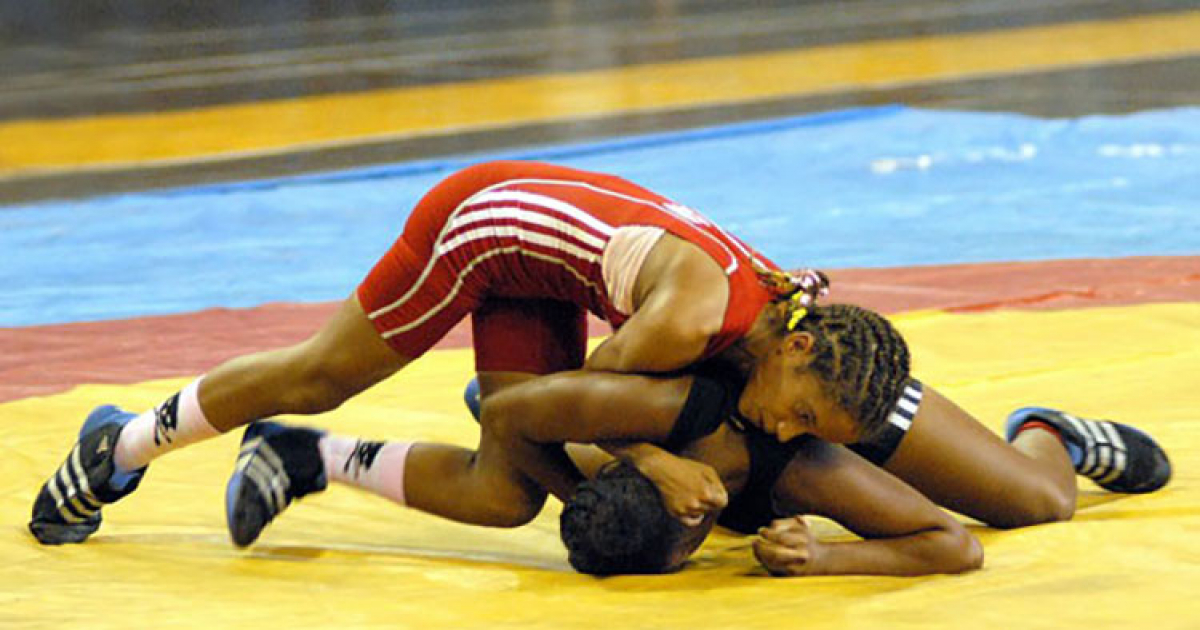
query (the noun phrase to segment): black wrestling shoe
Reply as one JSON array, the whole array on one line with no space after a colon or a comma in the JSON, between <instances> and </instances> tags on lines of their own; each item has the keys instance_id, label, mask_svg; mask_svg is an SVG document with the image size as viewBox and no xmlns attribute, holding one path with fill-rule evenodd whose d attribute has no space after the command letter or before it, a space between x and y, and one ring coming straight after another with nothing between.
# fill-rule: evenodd
<instances>
[{"instance_id":1,"label":"black wrestling shoe","mask_svg":"<svg viewBox=\"0 0 1200 630\"><path fill-rule=\"evenodd\" d=\"M137 416L110 405L104 405L93 410L83 424L76 444L64 462L41 488L33 507L29 529L40 543L50 545L82 542L98 529L101 523L101 505L115 502L137 489L147 467L129 473L119 474L114 463L115 444L124 426Z\"/></svg>"},{"instance_id":2,"label":"black wrestling shoe","mask_svg":"<svg viewBox=\"0 0 1200 630\"><path fill-rule=\"evenodd\" d=\"M1037 407L1025 407L1014 412L1008 417L1006 431L1007 439L1011 442L1021 427L1031 421L1041 421L1055 428L1061 435L1077 473L1088 477L1106 490L1123 493L1148 493L1162 488L1171 478L1171 465L1164 450L1147 434L1128 425L1105 420L1088 420L1052 409Z\"/></svg>"},{"instance_id":3,"label":"black wrestling shoe","mask_svg":"<svg viewBox=\"0 0 1200 630\"><path fill-rule=\"evenodd\" d=\"M235 470L227 486L226 501L227 523L233 543L240 547L248 546L258 538L264 528L294 500L314 492L324 491L328 483L317 443L325 432L299 427L291 427L272 422L262 421L251 424L245 431Z\"/></svg>"}]
</instances>

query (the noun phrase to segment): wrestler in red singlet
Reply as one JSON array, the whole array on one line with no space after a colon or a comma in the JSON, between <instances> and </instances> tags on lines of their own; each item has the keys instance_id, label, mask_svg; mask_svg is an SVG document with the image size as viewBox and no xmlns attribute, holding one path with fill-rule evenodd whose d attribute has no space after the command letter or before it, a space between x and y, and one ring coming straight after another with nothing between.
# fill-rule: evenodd
<instances>
[{"instance_id":1,"label":"wrestler in red singlet","mask_svg":"<svg viewBox=\"0 0 1200 630\"><path fill-rule=\"evenodd\" d=\"M361 304L379 333L398 353L411 359L420 356L467 314L474 312L477 360L481 369L518 369L536 373L582 366L586 332L583 308L619 328L632 314L618 309L601 267L610 240L619 229L652 225L703 249L726 271L730 296L720 332L712 337L701 359L717 354L746 333L771 297L756 276L755 267L777 269L772 263L696 211L618 177L534 162L499 161L476 165L450 176L425 195L415 208L400 238L376 265L357 290ZM552 329L553 339L543 339L540 350L563 353L547 363L536 358L526 365L497 365L480 339L490 330L504 329L528 344L533 333L522 328L522 315L513 313L514 301L539 301L528 317L541 320L541 331ZM495 317L488 317L493 304L505 304Z\"/></svg>"}]
</instances>

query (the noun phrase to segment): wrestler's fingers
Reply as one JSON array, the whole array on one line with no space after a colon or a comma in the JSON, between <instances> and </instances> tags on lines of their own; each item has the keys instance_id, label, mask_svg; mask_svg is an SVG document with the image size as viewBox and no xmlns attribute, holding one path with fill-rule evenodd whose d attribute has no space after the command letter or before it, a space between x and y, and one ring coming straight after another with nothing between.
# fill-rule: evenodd
<instances>
[{"instance_id":1,"label":"wrestler's fingers","mask_svg":"<svg viewBox=\"0 0 1200 630\"><path fill-rule=\"evenodd\" d=\"M722 509L728 504L728 497L727 492L719 476L714 470L710 468L704 472L706 484L705 491L702 501L708 509Z\"/></svg>"},{"instance_id":2,"label":"wrestler's fingers","mask_svg":"<svg viewBox=\"0 0 1200 630\"><path fill-rule=\"evenodd\" d=\"M783 546L762 538L758 538L754 541L752 546L755 557L768 571L775 575L798 575L803 573L809 559L808 548L799 549Z\"/></svg>"},{"instance_id":3,"label":"wrestler's fingers","mask_svg":"<svg viewBox=\"0 0 1200 630\"><path fill-rule=\"evenodd\" d=\"M769 527L760 528L759 535L763 538L779 544L794 547L807 546L810 536L809 528L803 517L798 516L793 518L779 519L774 520Z\"/></svg>"}]
</instances>

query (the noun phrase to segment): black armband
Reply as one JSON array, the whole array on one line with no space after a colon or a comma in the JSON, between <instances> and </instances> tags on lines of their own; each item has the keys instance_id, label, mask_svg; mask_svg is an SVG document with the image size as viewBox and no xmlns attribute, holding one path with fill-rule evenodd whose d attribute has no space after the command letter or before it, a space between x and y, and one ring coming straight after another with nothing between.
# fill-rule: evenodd
<instances>
[{"instance_id":1,"label":"black armband","mask_svg":"<svg viewBox=\"0 0 1200 630\"><path fill-rule=\"evenodd\" d=\"M670 451L675 451L700 438L708 435L717 429L724 419L728 417L737 401L734 391L721 381L703 376L696 376L694 380L686 401L663 447Z\"/></svg>"},{"instance_id":2,"label":"black armband","mask_svg":"<svg viewBox=\"0 0 1200 630\"><path fill-rule=\"evenodd\" d=\"M900 397L894 405L882 430L870 440L845 445L852 451L879 467L883 467L890 459L911 427L923 396L923 385L916 379L912 377L902 390Z\"/></svg>"}]
</instances>

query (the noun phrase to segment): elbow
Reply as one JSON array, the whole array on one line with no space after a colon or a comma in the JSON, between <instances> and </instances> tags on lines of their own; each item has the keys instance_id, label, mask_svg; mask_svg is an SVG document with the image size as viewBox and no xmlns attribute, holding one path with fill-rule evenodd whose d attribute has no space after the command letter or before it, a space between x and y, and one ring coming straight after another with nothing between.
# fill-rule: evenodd
<instances>
[{"instance_id":1,"label":"elbow","mask_svg":"<svg viewBox=\"0 0 1200 630\"><path fill-rule=\"evenodd\" d=\"M956 523L956 527L944 532L944 550L941 555L940 572L948 574L958 574L965 573L979 569L983 566L984 558L983 546L977 537L972 534L964 527Z\"/></svg>"},{"instance_id":2,"label":"elbow","mask_svg":"<svg viewBox=\"0 0 1200 630\"><path fill-rule=\"evenodd\" d=\"M480 416L479 420L481 427L496 435L503 435L508 436L518 432L519 423L517 421L521 414L521 397L510 395L505 391L500 392L483 398L480 404Z\"/></svg>"}]
</instances>

